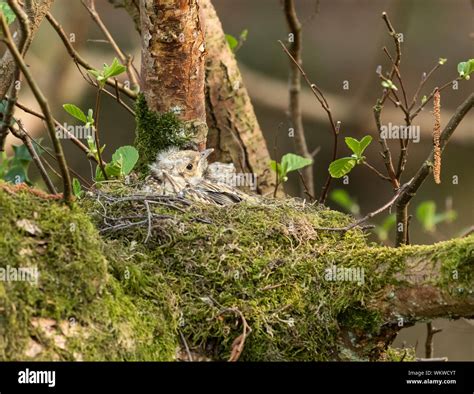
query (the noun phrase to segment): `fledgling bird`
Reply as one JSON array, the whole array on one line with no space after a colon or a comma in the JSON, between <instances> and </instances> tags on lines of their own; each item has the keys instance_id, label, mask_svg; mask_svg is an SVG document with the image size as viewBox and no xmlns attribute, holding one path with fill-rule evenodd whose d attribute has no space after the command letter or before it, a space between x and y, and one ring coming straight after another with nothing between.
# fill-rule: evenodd
<instances>
[{"instance_id":1,"label":"fledgling bird","mask_svg":"<svg viewBox=\"0 0 474 394\"><path fill-rule=\"evenodd\" d=\"M189 150L179 150L176 148L170 148L158 153L156 161L150 167L152 177L158 181L157 193L167 195L177 195L182 196L191 200L220 205L225 205L239 202L245 200L252 200L252 197L229 185L222 181L236 172L234 166L222 163L213 163L209 165L207 161L208 156L213 152L213 149L207 149L201 152Z\"/></svg>"}]
</instances>

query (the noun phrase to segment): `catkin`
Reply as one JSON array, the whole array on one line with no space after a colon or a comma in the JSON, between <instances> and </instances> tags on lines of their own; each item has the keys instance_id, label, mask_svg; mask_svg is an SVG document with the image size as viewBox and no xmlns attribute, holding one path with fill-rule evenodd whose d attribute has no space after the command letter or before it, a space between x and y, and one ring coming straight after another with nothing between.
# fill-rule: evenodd
<instances>
[{"instance_id":1,"label":"catkin","mask_svg":"<svg viewBox=\"0 0 474 394\"><path fill-rule=\"evenodd\" d=\"M433 132L434 157L434 161L433 172L434 178L436 185L441 183L440 175L441 171L441 157L440 138L441 130L440 97L440 93L438 89L434 95L433 103L434 105L434 110L433 112L435 120Z\"/></svg>"}]
</instances>

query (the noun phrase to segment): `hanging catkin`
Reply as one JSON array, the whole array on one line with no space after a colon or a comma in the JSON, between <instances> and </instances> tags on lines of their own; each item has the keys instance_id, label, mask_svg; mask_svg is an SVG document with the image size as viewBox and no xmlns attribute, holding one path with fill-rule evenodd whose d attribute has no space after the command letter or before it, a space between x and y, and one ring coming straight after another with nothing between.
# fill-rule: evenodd
<instances>
[{"instance_id":1,"label":"hanging catkin","mask_svg":"<svg viewBox=\"0 0 474 394\"><path fill-rule=\"evenodd\" d=\"M434 178L436 185L441 183L440 175L441 169L441 152L440 143L441 125L440 102L440 94L439 90L436 90L433 101L434 107L433 115L434 113L435 122L433 132L434 157L434 161L433 172Z\"/></svg>"}]
</instances>

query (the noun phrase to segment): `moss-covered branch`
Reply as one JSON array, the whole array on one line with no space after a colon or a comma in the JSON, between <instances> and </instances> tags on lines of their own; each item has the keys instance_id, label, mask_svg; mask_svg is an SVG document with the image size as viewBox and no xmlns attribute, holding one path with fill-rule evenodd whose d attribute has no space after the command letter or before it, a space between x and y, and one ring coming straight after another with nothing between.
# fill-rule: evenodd
<instances>
[{"instance_id":1,"label":"moss-covered branch","mask_svg":"<svg viewBox=\"0 0 474 394\"><path fill-rule=\"evenodd\" d=\"M395 249L367 244L361 230L351 230L345 234L318 232L314 228L346 225L352 219L340 213L295 202L267 202L257 205L237 205L225 208L194 205L177 209L173 205L151 204L157 217L153 220L151 237L144 246L148 225L131 227L127 230L105 233L101 239L86 213L90 212L96 227L101 228L105 219L109 224L120 216L139 217L146 210L139 201L85 200L72 211L41 195L2 184L0 188L0 229L10 237L0 237L0 267L37 266L40 273L38 287L22 282L0 282L0 358L5 359L108 359L172 360L181 357L181 331L194 355L213 359L229 359L235 339L242 334L242 321L234 311L239 311L252 329L243 349L241 360L304 360L375 359L386 357L385 350L402 327L428 318L474 316L474 236L426 246L408 246ZM74 330L68 330L72 320Z\"/></svg>"}]
</instances>

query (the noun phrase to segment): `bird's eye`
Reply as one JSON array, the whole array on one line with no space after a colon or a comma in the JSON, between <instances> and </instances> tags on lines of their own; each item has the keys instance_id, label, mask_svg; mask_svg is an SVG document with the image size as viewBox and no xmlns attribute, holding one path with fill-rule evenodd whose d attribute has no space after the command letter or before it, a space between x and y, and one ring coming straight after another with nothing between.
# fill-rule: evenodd
<instances>
[{"instance_id":1,"label":"bird's eye","mask_svg":"<svg viewBox=\"0 0 474 394\"><path fill-rule=\"evenodd\" d=\"M193 168L193 163L192 165L191 163L187 165L186 168L188 170L192 170Z\"/></svg>"}]
</instances>

